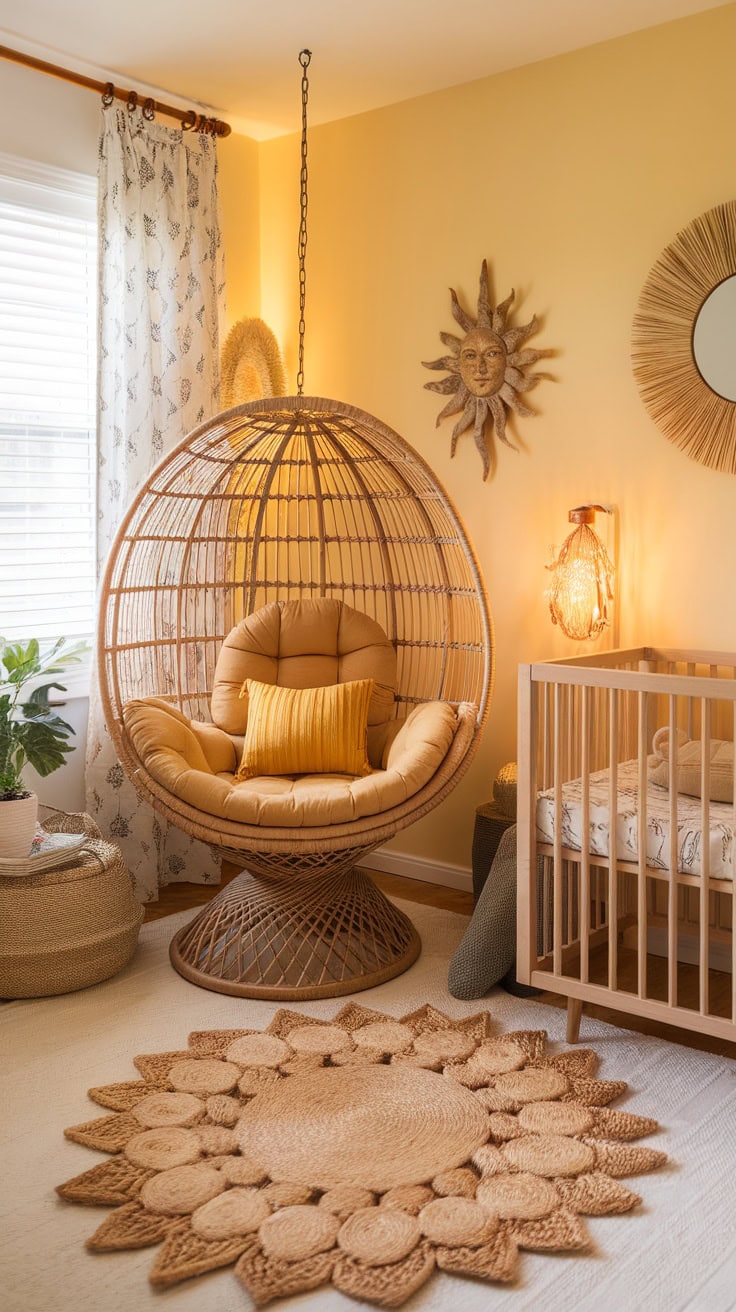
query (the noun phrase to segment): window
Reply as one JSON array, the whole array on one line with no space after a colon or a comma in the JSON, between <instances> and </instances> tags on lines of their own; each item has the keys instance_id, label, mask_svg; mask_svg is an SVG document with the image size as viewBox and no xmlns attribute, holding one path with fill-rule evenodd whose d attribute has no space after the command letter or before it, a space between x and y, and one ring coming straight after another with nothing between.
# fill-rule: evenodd
<instances>
[{"instance_id":1,"label":"window","mask_svg":"<svg viewBox=\"0 0 736 1312\"><path fill-rule=\"evenodd\" d=\"M91 638L94 628L95 582L96 360L96 223L95 180L23 161L0 153L0 634L7 639Z\"/></svg>"}]
</instances>

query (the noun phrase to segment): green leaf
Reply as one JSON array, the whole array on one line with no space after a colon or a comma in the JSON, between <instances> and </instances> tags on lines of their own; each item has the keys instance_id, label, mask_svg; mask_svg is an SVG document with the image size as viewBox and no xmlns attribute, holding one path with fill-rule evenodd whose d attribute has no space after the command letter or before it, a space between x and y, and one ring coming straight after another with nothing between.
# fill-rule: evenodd
<instances>
[{"instance_id":1,"label":"green leaf","mask_svg":"<svg viewBox=\"0 0 736 1312\"><path fill-rule=\"evenodd\" d=\"M72 663L78 663L82 657L88 650L88 644L81 642L76 644L66 652L61 655L51 653L49 660L53 659L54 668L60 668ZM43 670L48 673L53 672L43 663Z\"/></svg>"},{"instance_id":2,"label":"green leaf","mask_svg":"<svg viewBox=\"0 0 736 1312\"><path fill-rule=\"evenodd\" d=\"M65 738L74 733L74 728L56 714L55 709L42 705L35 704L28 702L18 709L23 713L23 718L13 721L19 728L23 723L23 719L34 724L42 724Z\"/></svg>"},{"instance_id":3,"label":"green leaf","mask_svg":"<svg viewBox=\"0 0 736 1312\"><path fill-rule=\"evenodd\" d=\"M11 645L7 645L3 653L3 663L9 672L13 671L17 667L18 661L16 653Z\"/></svg>"},{"instance_id":4,"label":"green leaf","mask_svg":"<svg viewBox=\"0 0 736 1312\"><path fill-rule=\"evenodd\" d=\"M37 704L47 707L49 704L49 693L51 689L55 689L61 692L66 692L66 687L56 682L41 685L34 689L30 696L29 701L26 705Z\"/></svg>"},{"instance_id":5,"label":"green leaf","mask_svg":"<svg viewBox=\"0 0 736 1312\"><path fill-rule=\"evenodd\" d=\"M27 761L44 778L63 764L66 755L74 749L60 737L57 731L45 724L31 722L20 726L19 741Z\"/></svg>"},{"instance_id":6,"label":"green leaf","mask_svg":"<svg viewBox=\"0 0 736 1312\"><path fill-rule=\"evenodd\" d=\"M77 642L67 647L67 640L61 637L42 655L38 639L30 639L27 644L0 642L0 659L7 674L5 679L0 678L3 689L0 693L0 778L11 781L10 788L18 788L25 765L30 764L43 777L60 767L73 747L68 741L75 733L75 729L57 714L55 705L50 703L49 696L52 690L65 694L67 688L53 679L54 675L63 673L71 664L78 663L87 648L87 643ZM24 685L46 675L47 681L33 688L24 701L19 701Z\"/></svg>"}]
</instances>

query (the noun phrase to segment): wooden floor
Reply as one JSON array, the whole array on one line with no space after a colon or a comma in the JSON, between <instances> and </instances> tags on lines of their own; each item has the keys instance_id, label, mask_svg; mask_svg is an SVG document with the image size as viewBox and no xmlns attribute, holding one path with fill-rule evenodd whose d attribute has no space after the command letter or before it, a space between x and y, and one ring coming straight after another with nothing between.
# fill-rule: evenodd
<instances>
[{"instance_id":1,"label":"wooden floor","mask_svg":"<svg viewBox=\"0 0 736 1312\"><path fill-rule=\"evenodd\" d=\"M587 1004L584 1013L620 1027L657 1036L693 1049L709 1051L736 1059L736 1044L602 1007ZM378 886L389 896L469 916L474 908L471 894L446 887L376 872L370 872ZM159 900L146 906L146 922L204 905L227 883L239 873L237 867L225 865L221 885L172 884L160 890ZM678 997L682 1006L697 1006L697 972L693 971L691 976L687 971L681 974ZM620 976L621 986L632 991L636 988L636 954L621 953ZM552 993L541 993L537 1000L564 1009L566 1000ZM649 957L650 970L654 978L661 969L660 958Z\"/></svg>"}]
</instances>

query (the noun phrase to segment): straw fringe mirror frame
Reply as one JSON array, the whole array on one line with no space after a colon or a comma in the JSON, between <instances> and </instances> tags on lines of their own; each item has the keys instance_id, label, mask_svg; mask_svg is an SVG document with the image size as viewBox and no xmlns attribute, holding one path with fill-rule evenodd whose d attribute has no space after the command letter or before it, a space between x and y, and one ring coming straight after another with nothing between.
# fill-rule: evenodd
<instances>
[{"instance_id":1,"label":"straw fringe mirror frame","mask_svg":"<svg viewBox=\"0 0 736 1312\"><path fill-rule=\"evenodd\" d=\"M664 434L690 457L714 469L736 474L736 390L725 396L709 384L699 366L694 340L699 316L714 292L736 278L736 201L729 201L704 213L687 225L656 261L642 290L633 326L631 363L645 407ZM736 337L736 322L729 323L730 342ZM731 380L736 389L736 373Z\"/></svg>"}]
</instances>

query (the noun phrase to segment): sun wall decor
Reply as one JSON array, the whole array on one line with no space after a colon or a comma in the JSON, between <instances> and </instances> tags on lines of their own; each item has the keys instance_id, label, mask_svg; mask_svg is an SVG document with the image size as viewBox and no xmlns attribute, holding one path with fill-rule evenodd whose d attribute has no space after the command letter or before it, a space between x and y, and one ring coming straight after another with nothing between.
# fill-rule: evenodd
<instances>
[{"instance_id":1,"label":"sun wall decor","mask_svg":"<svg viewBox=\"0 0 736 1312\"><path fill-rule=\"evenodd\" d=\"M531 390L543 375L525 372L529 367L552 352L524 347L523 343L538 330L536 314L527 324L517 327L508 326L507 319L515 293L513 289L505 301L494 308L491 302L487 263L484 259L481 269L476 320L461 307L455 289L450 289L452 314L465 334L462 338L452 333L440 332L441 341L452 353L422 364L428 369L449 371L449 378L424 383L425 389L452 396L437 417L437 426L447 417L462 412L453 429L451 440L451 456L455 454L458 438L472 426L474 442L482 458L484 481L488 476L491 466L487 439L494 428L498 439L512 449L517 450L506 434L507 410L523 417L534 416L536 412L522 401L519 394Z\"/></svg>"},{"instance_id":2,"label":"sun wall decor","mask_svg":"<svg viewBox=\"0 0 736 1312\"><path fill-rule=\"evenodd\" d=\"M387 1307L398 1307L423 1285L435 1270L492 1281L511 1282L518 1272L518 1250L586 1252L592 1245L582 1217L626 1213L642 1202L619 1179L657 1169L666 1159L664 1153L631 1142L656 1131L657 1121L607 1107L628 1088L624 1082L596 1079L597 1054L582 1048L547 1055L545 1031L519 1031L492 1035L487 1011L456 1021L427 1005L399 1019L349 1002L331 1021L314 1020L292 1010L279 1010L266 1030L199 1031L189 1036L189 1049L134 1057L141 1079L91 1089L88 1096L114 1113L67 1129L67 1138L113 1156L57 1187L62 1198L81 1204L118 1205L86 1243L95 1252L162 1245L148 1277L156 1289L235 1263L235 1273L257 1305L330 1284L350 1297Z\"/></svg>"}]
</instances>

